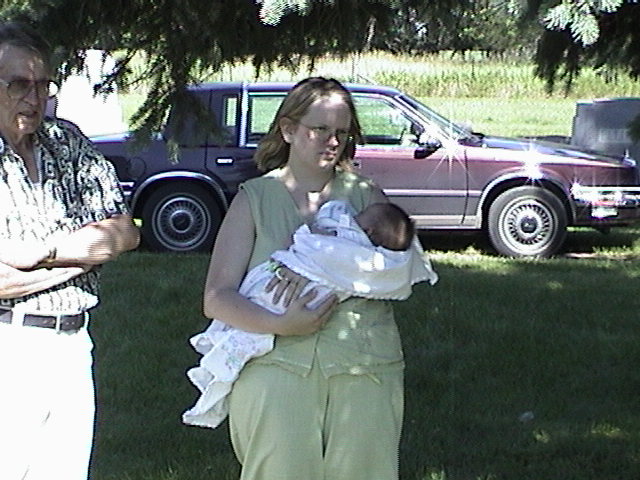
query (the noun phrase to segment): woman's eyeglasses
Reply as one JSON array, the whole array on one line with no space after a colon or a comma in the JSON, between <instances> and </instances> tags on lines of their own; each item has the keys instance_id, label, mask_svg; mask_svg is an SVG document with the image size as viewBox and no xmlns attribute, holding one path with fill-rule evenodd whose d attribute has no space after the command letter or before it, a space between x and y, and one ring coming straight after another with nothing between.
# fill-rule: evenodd
<instances>
[{"instance_id":1,"label":"woman's eyeglasses","mask_svg":"<svg viewBox=\"0 0 640 480\"><path fill-rule=\"evenodd\" d=\"M57 95L59 88L58 84L52 80L42 80L34 81L22 78L9 81L0 78L0 83L5 85L9 97L15 100L21 99L28 95L34 87L39 98L51 98Z\"/></svg>"},{"instance_id":2,"label":"woman's eyeglasses","mask_svg":"<svg viewBox=\"0 0 640 480\"><path fill-rule=\"evenodd\" d=\"M341 143L345 142L349 138L350 134L348 130L336 129L335 130L323 125L317 126L313 126L307 125L301 122L297 122L306 128L317 138L323 141L326 141L332 137L335 137Z\"/></svg>"}]
</instances>

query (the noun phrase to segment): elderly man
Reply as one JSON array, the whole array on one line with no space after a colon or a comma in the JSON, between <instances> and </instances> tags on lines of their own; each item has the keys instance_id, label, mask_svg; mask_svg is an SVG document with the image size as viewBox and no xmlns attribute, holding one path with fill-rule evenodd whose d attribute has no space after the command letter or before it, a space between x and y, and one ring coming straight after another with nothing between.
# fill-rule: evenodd
<instances>
[{"instance_id":1,"label":"elderly man","mask_svg":"<svg viewBox=\"0 0 640 480\"><path fill-rule=\"evenodd\" d=\"M57 85L51 79L52 69L48 45L40 36L22 24L0 23L0 480L86 480L93 436L94 398L92 371L92 343L87 331L89 313L98 303L98 266L137 246L140 236L129 215L112 166L94 149L88 140L64 123L43 119L47 100L57 93Z\"/></svg>"}]
</instances>

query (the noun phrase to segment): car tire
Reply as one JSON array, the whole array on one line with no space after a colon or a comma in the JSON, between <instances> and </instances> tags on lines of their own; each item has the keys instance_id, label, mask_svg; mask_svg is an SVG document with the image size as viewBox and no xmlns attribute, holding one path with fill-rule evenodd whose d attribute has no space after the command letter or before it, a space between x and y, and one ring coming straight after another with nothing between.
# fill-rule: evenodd
<instances>
[{"instance_id":1,"label":"car tire","mask_svg":"<svg viewBox=\"0 0 640 480\"><path fill-rule=\"evenodd\" d=\"M181 183L172 183L160 187L149 196L142 209L142 238L144 243L150 250L157 251L184 252L196 252L211 251L223 214L213 195L200 185Z\"/></svg>"},{"instance_id":2,"label":"car tire","mask_svg":"<svg viewBox=\"0 0 640 480\"><path fill-rule=\"evenodd\" d=\"M490 206L488 216L488 233L491 244L499 254L512 257L532 257L547 258L556 253L561 247L566 237L567 221L567 213L561 200L549 190L540 187L530 186L522 186L507 190L498 196Z\"/></svg>"}]
</instances>

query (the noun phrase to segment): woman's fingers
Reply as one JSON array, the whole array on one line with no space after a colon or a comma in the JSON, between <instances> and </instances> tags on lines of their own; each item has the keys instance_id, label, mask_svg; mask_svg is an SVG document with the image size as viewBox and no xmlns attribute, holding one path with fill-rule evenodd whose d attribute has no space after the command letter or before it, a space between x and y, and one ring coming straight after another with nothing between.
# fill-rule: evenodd
<instances>
[{"instance_id":1,"label":"woman's fingers","mask_svg":"<svg viewBox=\"0 0 640 480\"><path fill-rule=\"evenodd\" d=\"M315 310L318 315L319 320L321 328L327 323L333 313L333 309L334 310L338 303L338 298L335 294L331 294L317 306Z\"/></svg>"},{"instance_id":2,"label":"woman's fingers","mask_svg":"<svg viewBox=\"0 0 640 480\"><path fill-rule=\"evenodd\" d=\"M290 279L288 284L285 289L283 305L288 308L292 301L300 297L304 289L309 282L309 280L299 275L295 274L295 278Z\"/></svg>"},{"instance_id":3,"label":"woman's fingers","mask_svg":"<svg viewBox=\"0 0 640 480\"><path fill-rule=\"evenodd\" d=\"M272 300L274 305L277 305L280 301L284 292L290 283L287 281L281 281L279 280L275 285L273 296Z\"/></svg>"},{"instance_id":4,"label":"woman's fingers","mask_svg":"<svg viewBox=\"0 0 640 480\"><path fill-rule=\"evenodd\" d=\"M318 293L314 288L302 294L310 280L281 265L275 265L273 269L274 275L266 285L265 290L273 293L272 301L274 305L279 304L281 300L283 305L287 310L287 317L292 320L285 320L281 326L283 335L303 335L312 333L322 328L329 320L338 301L337 296L333 294L329 295L313 308L308 308L307 304L315 298Z\"/></svg>"},{"instance_id":5,"label":"woman's fingers","mask_svg":"<svg viewBox=\"0 0 640 480\"><path fill-rule=\"evenodd\" d=\"M292 301L298 298L309 281L309 280L284 266L281 265L274 269L274 276L267 284L265 288L267 292L273 291L273 303L278 304L283 298L283 306L288 307Z\"/></svg>"},{"instance_id":6,"label":"woman's fingers","mask_svg":"<svg viewBox=\"0 0 640 480\"><path fill-rule=\"evenodd\" d=\"M337 296L332 294L323 299L321 303L314 308L307 307L307 304L317 296L317 290L311 289L310 291L297 298L287 310L286 314L282 319L283 334L288 335L307 335L315 332L321 329L329 320L338 302Z\"/></svg>"},{"instance_id":7,"label":"woman's fingers","mask_svg":"<svg viewBox=\"0 0 640 480\"><path fill-rule=\"evenodd\" d=\"M285 267L280 263L272 259L268 268L274 274L265 287L265 291L269 292L275 288L280 282L284 280L283 272L282 271Z\"/></svg>"}]
</instances>

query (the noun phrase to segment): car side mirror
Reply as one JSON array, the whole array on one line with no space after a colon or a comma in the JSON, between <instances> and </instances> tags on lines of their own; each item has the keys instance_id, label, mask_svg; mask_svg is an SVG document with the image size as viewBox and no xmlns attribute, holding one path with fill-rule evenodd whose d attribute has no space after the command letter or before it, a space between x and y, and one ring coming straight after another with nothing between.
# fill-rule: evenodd
<instances>
[{"instance_id":1,"label":"car side mirror","mask_svg":"<svg viewBox=\"0 0 640 480\"><path fill-rule=\"evenodd\" d=\"M426 138L423 136L421 136L420 140L420 145L414 152L414 159L420 159L427 158L441 148L442 144L439 140L432 137Z\"/></svg>"}]
</instances>

